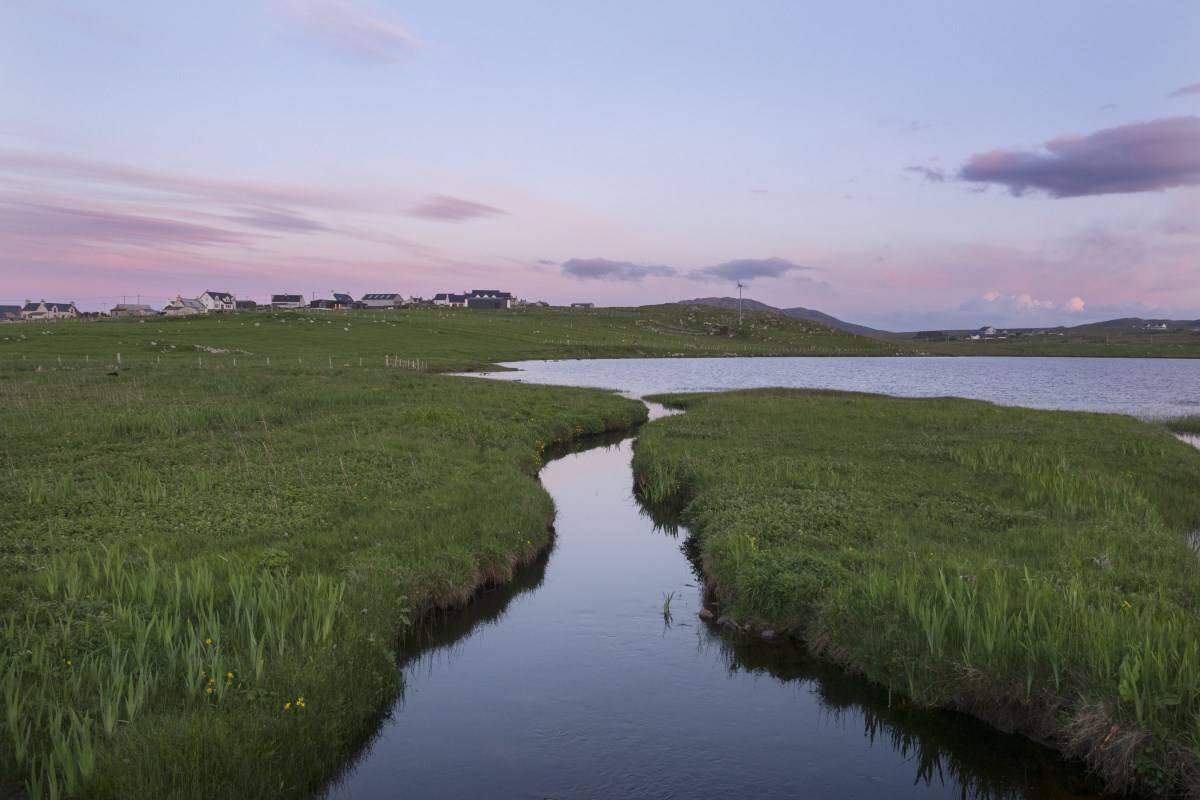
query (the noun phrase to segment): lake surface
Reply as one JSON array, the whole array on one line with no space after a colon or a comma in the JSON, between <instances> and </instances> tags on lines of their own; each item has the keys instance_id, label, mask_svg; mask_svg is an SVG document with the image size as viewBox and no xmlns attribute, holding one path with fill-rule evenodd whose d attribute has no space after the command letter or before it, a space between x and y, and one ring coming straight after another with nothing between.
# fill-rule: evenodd
<instances>
[{"instance_id":1,"label":"lake surface","mask_svg":"<svg viewBox=\"0 0 1200 800\"><path fill-rule=\"evenodd\" d=\"M555 543L539 562L520 570L513 583L483 595L471 606L431 625L406 646L405 694L359 761L328 793L329 798L1004 798L1073 798L1097 796L1081 770L1021 737L1004 735L962 715L912 710L866 682L813 659L795 642L770 643L729 633L697 618L703 599L700 580L687 552L687 531L655 522L634 498L628 436L553 460L540 474L557 507ZM663 598L672 591L671 620L663 619Z\"/></svg>"},{"instance_id":2,"label":"lake surface","mask_svg":"<svg viewBox=\"0 0 1200 800\"><path fill-rule=\"evenodd\" d=\"M665 392L708 391L772 386L822 388L882 393L902 396L959 396L1027 407L1124 413L1149 418L1162 418L1200 413L1200 359L1136 359L1000 357L922 357L918 358L834 357L767 357L759 358L608 359L512 362L503 365L520 371L490 373L489 377L540 383L608 388L640 396Z\"/></svg>"}]
</instances>

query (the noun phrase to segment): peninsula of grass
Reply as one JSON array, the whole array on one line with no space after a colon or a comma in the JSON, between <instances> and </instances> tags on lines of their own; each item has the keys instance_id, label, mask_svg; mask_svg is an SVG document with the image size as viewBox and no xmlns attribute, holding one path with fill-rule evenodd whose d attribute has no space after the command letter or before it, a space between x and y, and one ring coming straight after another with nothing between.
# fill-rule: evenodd
<instances>
[{"instance_id":1,"label":"peninsula of grass","mask_svg":"<svg viewBox=\"0 0 1200 800\"><path fill-rule=\"evenodd\" d=\"M427 611L464 602L482 585L505 580L550 544L553 504L536 479L547 447L583 436L632 426L645 418L644 406L608 393L432 375L380 366L318 366L329 347L314 347L308 322L265 320L302 337L288 352L307 353L306 366L275 362L269 369L213 354L202 369L188 356L168 354L154 368L133 359L112 376L107 365L47 362L44 367L0 372L0 797L309 797L348 764L402 688L395 664L398 639ZM161 327L179 340L257 351L262 343L236 319ZM104 324L20 327L33 341L97 352ZM123 354L146 356L155 325L120 324ZM201 335L239 330L243 338Z\"/></svg>"},{"instance_id":2,"label":"peninsula of grass","mask_svg":"<svg viewBox=\"0 0 1200 800\"><path fill-rule=\"evenodd\" d=\"M751 629L795 632L814 649L919 704L955 708L1030 735L1090 764L1113 789L1195 794L1200 788L1200 569L1189 535L1200 527L1200 454L1160 425L1114 415L1026 410L957 399L909 399L818 391L764 390L656 398L688 412L649 424L636 442L634 465L640 493L651 503L676 502L698 545L704 571L721 614Z\"/></svg>"}]
</instances>

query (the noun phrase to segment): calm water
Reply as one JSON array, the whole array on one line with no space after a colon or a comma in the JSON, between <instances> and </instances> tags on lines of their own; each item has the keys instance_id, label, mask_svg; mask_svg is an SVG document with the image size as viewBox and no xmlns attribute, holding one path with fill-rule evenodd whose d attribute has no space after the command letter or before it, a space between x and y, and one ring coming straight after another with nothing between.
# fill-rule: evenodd
<instances>
[{"instance_id":1,"label":"calm water","mask_svg":"<svg viewBox=\"0 0 1200 800\"><path fill-rule=\"evenodd\" d=\"M672 391L705 391L772 386L827 388L883 393L904 396L958 396L986 400L1006 405L1124 413L1151 418L1200 414L1200 359L1129 359L992 357L914 358L771 358L613 359L515 362L507 365L521 372L493 373L491 377L542 383L609 388L641 396Z\"/></svg>"},{"instance_id":2,"label":"calm water","mask_svg":"<svg viewBox=\"0 0 1200 800\"><path fill-rule=\"evenodd\" d=\"M1006 736L960 715L907 710L867 683L812 660L799 645L734 638L697 618L703 597L686 545L687 531L657 526L636 501L632 491L630 438L556 459L540 475L557 506L556 542L544 559L520 572L516 581L429 628L403 667L407 689L376 739L341 782L329 791L330 798L831 798L1092 797L1094 789L1075 768L1020 737ZM669 624L662 615L663 594L676 591Z\"/></svg>"}]
</instances>

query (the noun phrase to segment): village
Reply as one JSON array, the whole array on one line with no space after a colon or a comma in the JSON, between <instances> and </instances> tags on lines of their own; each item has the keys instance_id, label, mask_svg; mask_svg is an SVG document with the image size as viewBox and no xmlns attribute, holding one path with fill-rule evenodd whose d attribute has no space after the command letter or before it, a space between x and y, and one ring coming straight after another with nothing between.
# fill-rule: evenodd
<instances>
[{"instance_id":1,"label":"village","mask_svg":"<svg viewBox=\"0 0 1200 800\"><path fill-rule=\"evenodd\" d=\"M29 322L50 322L83 317L142 318L162 316L189 316L213 313L251 312L262 310L299 310L306 309L323 311L390 310L424 307L479 310L498 310L519 307L549 307L545 301L529 301L517 298L510 292L493 289L472 289L460 293L448 292L437 293L430 299L393 292L366 293L356 300L348 293L331 292L329 297L312 297L306 300L305 295L288 293L272 294L269 303L259 303L252 299L238 298L231 292L207 290L194 297L175 296L160 309L144 303L117 303L107 311L85 312L80 310L74 301L64 302L27 300L21 305L0 305L0 323ZM582 309L593 308L593 303L573 303L570 307Z\"/></svg>"}]
</instances>

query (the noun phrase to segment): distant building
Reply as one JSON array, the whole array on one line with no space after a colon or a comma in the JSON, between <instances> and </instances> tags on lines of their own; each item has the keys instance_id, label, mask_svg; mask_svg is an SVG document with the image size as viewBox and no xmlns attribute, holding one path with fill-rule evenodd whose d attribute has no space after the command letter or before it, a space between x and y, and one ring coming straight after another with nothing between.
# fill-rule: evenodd
<instances>
[{"instance_id":1,"label":"distant building","mask_svg":"<svg viewBox=\"0 0 1200 800\"><path fill-rule=\"evenodd\" d=\"M238 299L235 303L235 310L240 312L247 311L255 311L257 308L257 304L254 300L246 299Z\"/></svg>"},{"instance_id":2,"label":"distant building","mask_svg":"<svg viewBox=\"0 0 1200 800\"><path fill-rule=\"evenodd\" d=\"M110 316L124 318L149 317L156 316L160 313L148 305L142 304L133 304L121 303L113 307L110 312Z\"/></svg>"},{"instance_id":3,"label":"distant building","mask_svg":"<svg viewBox=\"0 0 1200 800\"><path fill-rule=\"evenodd\" d=\"M21 319L27 321L54 321L62 319L73 319L79 316L79 312L73 302L64 303L60 302L49 302L43 300L36 302L26 301L20 312Z\"/></svg>"},{"instance_id":4,"label":"distant building","mask_svg":"<svg viewBox=\"0 0 1200 800\"><path fill-rule=\"evenodd\" d=\"M371 309L391 309L401 307L404 303L403 299L399 293L367 293L362 296L360 302L364 308Z\"/></svg>"},{"instance_id":5,"label":"distant building","mask_svg":"<svg viewBox=\"0 0 1200 800\"><path fill-rule=\"evenodd\" d=\"M164 306L163 313L168 316L186 316L203 314L207 313L207 309L203 303L197 298L183 298L178 295Z\"/></svg>"},{"instance_id":6,"label":"distant building","mask_svg":"<svg viewBox=\"0 0 1200 800\"><path fill-rule=\"evenodd\" d=\"M335 304L335 308L349 310L349 309L362 308L362 304L354 300L351 295L344 293L333 293L333 299Z\"/></svg>"},{"instance_id":7,"label":"distant building","mask_svg":"<svg viewBox=\"0 0 1200 800\"><path fill-rule=\"evenodd\" d=\"M458 308L465 307L467 299L467 294L441 293L435 294L432 303L437 306L456 307Z\"/></svg>"},{"instance_id":8,"label":"distant building","mask_svg":"<svg viewBox=\"0 0 1200 800\"><path fill-rule=\"evenodd\" d=\"M297 294L273 294L271 297L271 306L276 309L296 309L303 308L305 304L303 295Z\"/></svg>"},{"instance_id":9,"label":"distant building","mask_svg":"<svg viewBox=\"0 0 1200 800\"><path fill-rule=\"evenodd\" d=\"M18 305L0 305L0 323L11 322L16 322L21 320L21 316L22 306Z\"/></svg>"},{"instance_id":10,"label":"distant building","mask_svg":"<svg viewBox=\"0 0 1200 800\"><path fill-rule=\"evenodd\" d=\"M232 294L225 292L218 292L207 290L197 298L204 306L207 312L231 312L236 310L236 300Z\"/></svg>"},{"instance_id":11,"label":"distant building","mask_svg":"<svg viewBox=\"0 0 1200 800\"><path fill-rule=\"evenodd\" d=\"M572 303L570 307L573 309L594 309L594 303L590 302L578 302L576 303Z\"/></svg>"},{"instance_id":12,"label":"distant building","mask_svg":"<svg viewBox=\"0 0 1200 800\"><path fill-rule=\"evenodd\" d=\"M512 305L513 297L511 293L490 289L484 290L472 290L466 294L466 304L468 308L508 308ZM498 301L500 305L496 305L490 302L484 303L478 301ZM476 301L477 305L472 305L472 301Z\"/></svg>"},{"instance_id":13,"label":"distant building","mask_svg":"<svg viewBox=\"0 0 1200 800\"><path fill-rule=\"evenodd\" d=\"M996 335L997 331L995 327L991 326L984 326L979 329L978 332L980 336L992 336Z\"/></svg>"}]
</instances>

